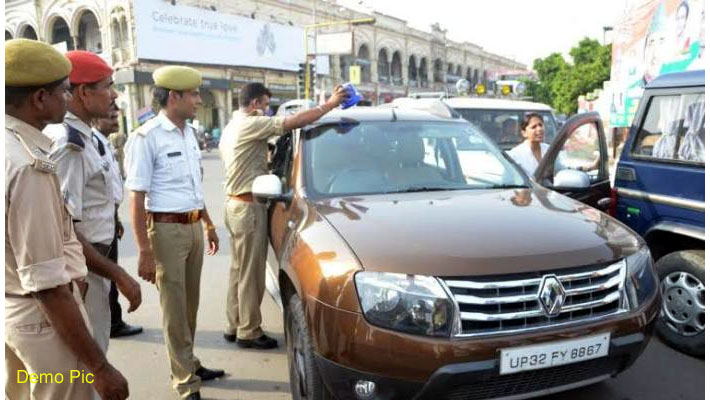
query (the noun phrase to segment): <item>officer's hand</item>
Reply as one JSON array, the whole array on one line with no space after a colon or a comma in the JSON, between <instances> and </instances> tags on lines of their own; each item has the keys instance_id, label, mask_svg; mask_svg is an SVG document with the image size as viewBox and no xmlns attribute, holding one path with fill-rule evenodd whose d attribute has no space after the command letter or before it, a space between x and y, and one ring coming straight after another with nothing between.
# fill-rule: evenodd
<instances>
[{"instance_id":1,"label":"officer's hand","mask_svg":"<svg viewBox=\"0 0 710 400\"><path fill-rule=\"evenodd\" d=\"M348 94L346 90L340 85L339 85L334 88L332 96L327 100L326 104L330 106L330 108L336 108L347 98Z\"/></svg>"},{"instance_id":2,"label":"officer's hand","mask_svg":"<svg viewBox=\"0 0 710 400\"><path fill-rule=\"evenodd\" d=\"M140 305L142 301L141 289L139 283L128 274L124 273L121 279L116 282L117 288L126 298L129 302L129 306L128 313L135 311Z\"/></svg>"},{"instance_id":3,"label":"officer's hand","mask_svg":"<svg viewBox=\"0 0 710 400\"><path fill-rule=\"evenodd\" d=\"M94 373L94 379L93 386L103 400L123 400L128 398L129 394L128 383L124 376L110 364L107 363L105 367Z\"/></svg>"},{"instance_id":4,"label":"officer's hand","mask_svg":"<svg viewBox=\"0 0 710 400\"><path fill-rule=\"evenodd\" d=\"M116 224L116 233L119 240L122 239L123 236L125 231L122 223L119 219Z\"/></svg>"},{"instance_id":5,"label":"officer's hand","mask_svg":"<svg viewBox=\"0 0 710 400\"><path fill-rule=\"evenodd\" d=\"M217 235L216 230L212 229L210 229L206 231L206 237L208 244L207 254L210 255L215 255L217 252L219 248L219 239Z\"/></svg>"},{"instance_id":6,"label":"officer's hand","mask_svg":"<svg viewBox=\"0 0 710 400\"><path fill-rule=\"evenodd\" d=\"M138 267L138 273L141 278L151 283L155 284L156 274L156 267L155 260L153 255L152 250L142 250L139 252Z\"/></svg>"}]
</instances>

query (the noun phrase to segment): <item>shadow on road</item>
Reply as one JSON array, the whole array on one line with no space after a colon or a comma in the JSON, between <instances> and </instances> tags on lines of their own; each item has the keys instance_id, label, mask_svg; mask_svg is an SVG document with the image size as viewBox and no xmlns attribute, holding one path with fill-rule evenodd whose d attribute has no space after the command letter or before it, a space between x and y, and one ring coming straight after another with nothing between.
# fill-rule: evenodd
<instances>
[{"instance_id":1,"label":"shadow on road","mask_svg":"<svg viewBox=\"0 0 710 400\"><path fill-rule=\"evenodd\" d=\"M283 333L278 333L268 332L268 335L274 338L280 343L278 349L268 350L242 349L236 346L236 344L227 342L224 340L222 331L201 331L198 329L196 336L196 342L195 347L198 351L201 348L225 350L232 348L241 352L255 352L267 354L272 354L285 352L285 338ZM128 337L111 339L113 341L129 342L131 341L149 343L164 344L163 332L161 329L149 328L145 328L143 333L133 336Z\"/></svg>"},{"instance_id":2,"label":"shadow on road","mask_svg":"<svg viewBox=\"0 0 710 400\"><path fill-rule=\"evenodd\" d=\"M288 393L290 390L288 381L277 381L267 380L251 379L247 380L243 379L233 379L228 373L226 378L203 383L203 386L213 388L228 390L254 392L277 392Z\"/></svg>"}]
</instances>

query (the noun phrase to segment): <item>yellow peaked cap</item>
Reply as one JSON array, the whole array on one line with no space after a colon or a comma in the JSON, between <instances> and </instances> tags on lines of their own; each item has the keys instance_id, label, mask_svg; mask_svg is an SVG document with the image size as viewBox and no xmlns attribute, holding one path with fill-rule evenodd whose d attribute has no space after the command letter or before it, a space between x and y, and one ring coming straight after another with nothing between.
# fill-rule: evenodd
<instances>
[{"instance_id":1,"label":"yellow peaked cap","mask_svg":"<svg viewBox=\"0 0 710 400\"><path fill-rule=\"evenodd\" d=\"M156 86L174 90L191 90L200 87L202 80L201 73L193 68L182 66L164 66L154 71L152 76Z\"/></svg>"},{"instance_id":2,"label":"yellow peaked cap","mask_svg":"<svg viewBox=\"0 0 710 400\"><path fill-rule=\"evenodd\" d=\"M40 41L25 39L13 39L5 42L5 87L26 87L41 86L68 77L72 67L70 61L58 51L48 44Z\"/></svg>"}]
</instances>

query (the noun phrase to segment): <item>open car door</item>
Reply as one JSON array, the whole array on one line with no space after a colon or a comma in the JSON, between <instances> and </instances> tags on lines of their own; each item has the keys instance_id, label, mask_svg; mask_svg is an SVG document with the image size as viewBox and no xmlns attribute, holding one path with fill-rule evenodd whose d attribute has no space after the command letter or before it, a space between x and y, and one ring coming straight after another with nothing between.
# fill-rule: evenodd
<instances>
[{"instance_id":1,"label":"open car door","mask_svg":"<svg viewBox=\"0 0 710 400\"><path fill-rule=\"evenodd\" d=\"M604 211L608 205L611 191L609 176L607 144L600 115L595 112L577 115L567 120L559 131L539 165L533 176L533 180L548 188Z\"/></svg>"}]
</instances>

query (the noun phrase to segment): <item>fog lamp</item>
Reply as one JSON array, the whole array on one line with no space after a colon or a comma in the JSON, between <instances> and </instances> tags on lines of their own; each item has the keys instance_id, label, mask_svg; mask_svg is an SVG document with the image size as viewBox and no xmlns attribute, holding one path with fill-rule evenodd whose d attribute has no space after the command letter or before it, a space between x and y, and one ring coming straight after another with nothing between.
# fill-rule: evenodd
<instances>
[{"instance_id":1,"label":"fog lamp","mask_svg":"<svg viewBox=\"0 0 710 400\"><path fill-rule=\"evenodd\" d=\"M354 391L358 398L363 399L369 399L373 397L375 393L376 385L374 382L365 380L358 380L354 387Z\"/></svg>"}]
</instances>

